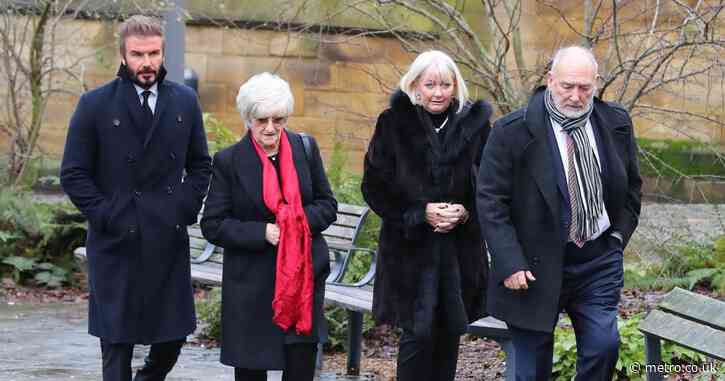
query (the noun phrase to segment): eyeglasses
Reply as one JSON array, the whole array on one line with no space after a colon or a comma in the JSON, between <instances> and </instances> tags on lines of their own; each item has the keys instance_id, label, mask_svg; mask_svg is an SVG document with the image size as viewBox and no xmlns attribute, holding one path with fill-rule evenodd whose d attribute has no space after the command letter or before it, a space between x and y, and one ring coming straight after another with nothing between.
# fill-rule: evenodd
<instances>
[{"instance_id":1,"label":"eyeglasses","mask_svg":"<svg viewBox=\"0 0 725 381\"><path fill-rule=\"evenodd\" d=\"M263 118L255 118L255 122L258 124L263 125L268 125L270 121L271 121L274 126L277 127L283 126L286 122L287 121L287 117L267 117Z\"/></svg>"}]
</instances>

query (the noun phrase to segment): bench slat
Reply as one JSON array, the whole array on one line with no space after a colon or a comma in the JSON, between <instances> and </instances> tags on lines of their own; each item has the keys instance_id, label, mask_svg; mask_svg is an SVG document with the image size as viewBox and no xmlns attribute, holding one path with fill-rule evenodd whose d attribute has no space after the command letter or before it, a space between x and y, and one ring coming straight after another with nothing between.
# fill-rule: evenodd
<instances>
[{"instance_id":1,"label":"bench slat","mask_svg":"<svg viewBox=\"0 0 725 381\"><path fill-rule=\"evenodd\" d=\"M355 215L359 216L363 215L368 211L368 207L364 206L360 206L356 205L339 203L338 206L338 213L341 213Z\"/></svg>"},{"instance_id":2,"label":"bench slat","mask_svg":"<svg viewBox=\"0 0 725 381\"><path fill-rule=\"evenodd\" d=\"M682 346L715 358L724 361L725 359L725 332L708 326L705 326L693 321L687 320L677 315L658 310L653 310L647 316L639 325L640 331L653 336L676 343Z\"/></svg>"},{"instance_id":3,"label":"bench slat","mask_svg":"<svg viewBox=\"0 0 725 381\"><path fill-rule=\"evenodd\" d=\"M337 225L354 228L358 226L360 222L360 215L352 215L337 213L337 220L332 225Z\"/></svg>"},{"instance_id":4,"label":"bench slat","mask_svg":"<svg viewBox=\"0 0 725 381\"><path fill-rule=\"evenodd\" d=\"M356 297L355 292L350 292L357 288L341 285L327 284L325 288L325 300L326 304L330 304L340 306L347 309L362 312L370 312L372 309L372 291L366 291L371 296L367 298ZM358 296L365 294L365 292L361 292ZM359 288L355 291L361 291Z\"/></svg>"},{"instance_id":5,"label":"bench slat","mask_svg":"<svg viewBox=\"0 0 725 381\"><path fill-rule=\"evenodd\" d=\"M505 322L499 320L491 316L487 316L472 323L468 327L468 333L480 337L496 338L498 339L502 338L506 339L512 337Z\"/></svg>"},{"instance_id":6,"label":"bench slat","mask_svg":"<svg viewBox=\"0 0 725 381\"><path fill-rule=\"evenodd\" d=\"M348 240L352 242L353 238L355 238L356 229L342 226L332 225L322 232L322 235L326 237L335 237Z\"/></svg>"},{"instance_id":7,"label":"bench slat","mask_svg":"<svg viewBox=\"0 0 725 381\"><path fill-rule=\"evenodd\" d=\"M658 307L663 310L720 330L725 330L725 302L719 301L700 294L695 293L679 288L675 288L665 296Z\"/></svg>"}]
</instances>

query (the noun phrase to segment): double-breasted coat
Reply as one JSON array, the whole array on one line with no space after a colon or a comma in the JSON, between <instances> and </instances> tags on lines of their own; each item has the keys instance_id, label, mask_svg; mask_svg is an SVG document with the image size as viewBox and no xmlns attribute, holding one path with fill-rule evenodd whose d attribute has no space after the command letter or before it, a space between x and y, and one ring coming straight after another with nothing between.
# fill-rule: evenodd
<instances>
[{"instance_id":1,"label":"double-breasted coat","mask_svg":"<svg viewBox=\"0 0 725 381\"><path fill-rule=\"evenodd\" d=\"M490 314L512 325L526 329L547 332L552 330L558 317L569 217L568 195L559 152L549 134L552 128L543 102L544 88L540 88L531 98L527 106L496 121L481 161L477 200L483 231L491 256L491 274L488 290L488 310ZM628 113L620 106L594 98L593 112L590 117L602 166L601 172L605 207L609 216L612 230L621 232L625 247L637 225L640 209L641 183L633 125ZM530 270L536 279L525 291L508 289L502 283L507 277L520 270Z\"/></svg>"},{"instance_id":2,"label":"double-breasted coat","mask_svg":"<svg viewBox=\"0 0 725 381\"><path fill-rule=\"evenodd\" d=\"M195 222L207 188L211 170L200 106L192 89L163 79L163 69L158 84L158 95L152 126L146 125L139 97L125 69L121 67L118 78L82 96L71 120L62 161L60 178L63 189L88 220L86 247L89 285L89 333L113 343L156 343L181 339L195 330L196 322L190 273L189 244L186 226Z\"/></svg>"},{"instance_id":3,"label":"double-breasted coat","mask_svg":"<svg viewBox=\"0 0 725 381\"><path fill-rule=\"evenodd\" d=\"M461 112L450 112L445 140L441 142L420 106L414 106L406 94L399 90L391 97L390 108L381 112L365 158L362 192L371 209L381 217L382 223L379 239L379 255L374 286L373 313L378 323L395 325L409 329L417 336L423 338L430 337L436 316L436 308L442 308L443 319L457 319L456 327L465 333L466 321L474 321L485 314L485 292L487 273L487 262L475 206L475 182L481 153L490 129L489 118L493 110L487 103L480 101L466 105ZM425 220L425 207L429 202L447 202L463 204L470 214L468 221L445 234L436 233ZM465 311L448 311L446 306L461 305L440 300L440 283L445 276L452 279L451 293L459 293Z\"/></svg>"},{"instance_id":4,"label":"double-breasted coat","mask_svg":"<svg viewBox=\"0 0 725 381\"><path fill-rule=\"evenodd\" d=\"M300 336L292 332L284 332L273 321L272 301L274 296L277 247L268 243L265 238L266 223L275 223L275 216L268 210L263 201L262 164L252 144L250 132L238 142L214 155L212 180L201 224L206 240L224 248L224 261L222 281L222 315L221 362L226 365L250 369L285 369L284 344L304 342L318 342L325 323L323 312L325 280L330 271L328 246L320 233L336 220L337 203L330 188L316 142L310 136L310 154L307 158L301 136L287 130L298 178L302 202L312 235L312 256L314 276L313 326L311 336Z\"/></svg>"}]
</instances>

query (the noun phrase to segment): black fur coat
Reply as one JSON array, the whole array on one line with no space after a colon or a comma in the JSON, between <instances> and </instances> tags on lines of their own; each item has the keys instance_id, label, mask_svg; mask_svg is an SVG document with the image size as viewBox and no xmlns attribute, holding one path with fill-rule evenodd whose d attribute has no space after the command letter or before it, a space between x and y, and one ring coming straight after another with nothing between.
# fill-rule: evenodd
<instances>
[{"instance_id":1,"label":"black fur coat","mask_svg":"<svg viewBox=\"0 0 725 381\"><path fill-rule=\"evenodd\" d=\"M390 324L408 329L421 337L429 337L433 321L443 318L451 333L464 333L468 323L485 315L485 290L488 268L475 205L475 186L481 154L490 130L489 118L492 112L490 105L483 101L467 104L462 111L456 113L457 103L451 105L444 140L438 139L428 115L420 106L414 106L406 94L399 90L391 97L390 108L381 112L365 158L362 191L367 204L383 219L379 242L379 257L374 289L373 314L379 324ZM470 213L468 221L446 234L435 233L425 220L425 207L428 202L449 202L463 204Z\"/></svg>"}]
</instances>

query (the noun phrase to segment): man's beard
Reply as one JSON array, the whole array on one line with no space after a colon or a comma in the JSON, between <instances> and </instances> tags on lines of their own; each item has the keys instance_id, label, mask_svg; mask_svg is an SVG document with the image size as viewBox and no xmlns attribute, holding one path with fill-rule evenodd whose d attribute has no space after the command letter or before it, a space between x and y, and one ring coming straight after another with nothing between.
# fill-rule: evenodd
<instances>
[{"instance_id":1,"label":"man's beard","mask_svg":"<svg viewBox=\"0 0 725 381\"><path fill-rule=\"evenodd\" d=\"M160 70L149 70L147 69L143 71L137 72L133 72L128 65L124 65L126 68L128 75L131 79L133 83L144 89L148 89L152 87L156 83L158 82ZM146 73L154 73L153 80L149 82L143 82L139 79L139 75Z\"/></svg>"},{"instance_id":2,"label":"man's beard","mask_svg":"<svg viewBox=\"0 0 725 381\"><path fill-rule=\"evenodd\" d=\"M563 107L560 100L553 94L552 95L553 100L556 107L558 111L568 118L573 119L579 118L587 113L590 109L592 105L593 99L594 94L592 94L582 108L577 111L572 111L571 109Z\"/></svg>"}]
</instances>

